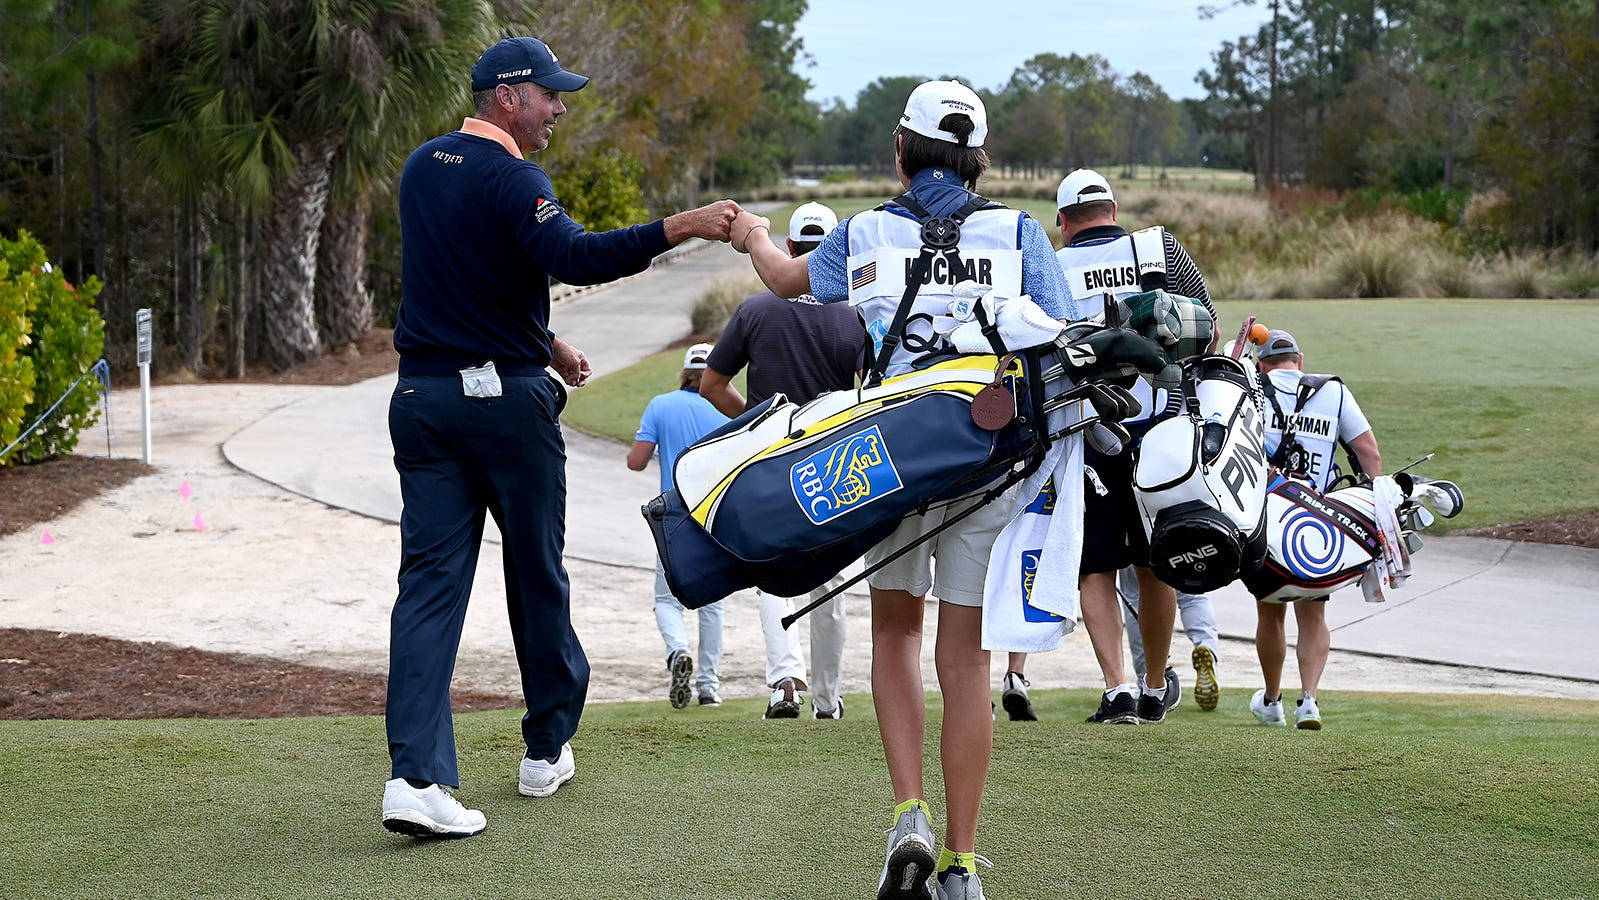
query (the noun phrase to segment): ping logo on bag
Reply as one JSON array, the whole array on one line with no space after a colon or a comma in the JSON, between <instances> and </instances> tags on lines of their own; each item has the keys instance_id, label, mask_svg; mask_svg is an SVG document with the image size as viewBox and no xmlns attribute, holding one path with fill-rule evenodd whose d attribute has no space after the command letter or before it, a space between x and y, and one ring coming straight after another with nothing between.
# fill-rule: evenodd
<instances>
[{"instance_id":1,"label":"ping logo on bag","mask_svg":"<svg viewBox=\"0 0 1599 900\"><path fill-rule=\"evenodd\" d=\"M1024 619L1028 622L1060 622L1063 618L1031 605L1031 600L1042 550L1028 550L1021 553L1022 578L1021 589Z\"/></svg>"},{"instance_id":2,"label":"ping logo on bag","mask_svg":"<svg viewBox=\"0 0 1599 900\"><path fill-rule=\"evenodd\" d=\"M814 525L821 525L842 514L893 493L904 485L888 453L879 427L875 425L868 430L845 438L806 457L791 468L791 484L796 501Z\"/></svg>"}]
</instances>

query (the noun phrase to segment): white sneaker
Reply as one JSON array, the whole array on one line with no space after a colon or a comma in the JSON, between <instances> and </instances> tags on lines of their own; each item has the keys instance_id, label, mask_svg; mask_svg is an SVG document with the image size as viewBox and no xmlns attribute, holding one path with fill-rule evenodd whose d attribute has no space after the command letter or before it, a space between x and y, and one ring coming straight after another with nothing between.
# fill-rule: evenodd
<instances>
[{"instance_id":1,"label":"white sneaker","mask_svg":"<svg viewBox=\"0 0 1599 900\"><path fill-rule=\"evenodd\" d=\"M545 760L524 758L520 764L518 784L518 791L522 796L543 797L552 795L563 784L572 779L575 773L575 764L573 751L569 743L564 743L555 764Z\"/></svg>"},{"instance_id":2,"label":"white sneaker","mask_svg":"<svg viewBox=\"0 0 1599 900\"><path fill-rule=\"evenodd\" d=\"M1322 726L1322 718L1315 698L1306 696L1301 698L1296 708L1295 720L1297 729L1320 730Z\"/></svg>"},{"instance_id":3,"label":"white sneaker","mask_svg":"<svg viewBox=\"0 0 1599 900\"><path fill-rule=\"evenodd\" d=\"M1255 692L1250 701L1250 709L1262 725L1273 726L1286 726L1286 721L1280 697L1275 701L1269 703L1265 701L1265 689L1260 689Z\"/></svg>"},{"instance_id":4,"label":"white sneaker","mask_svg":"<svg viewBox=\"0 0 1599 900\"><path fill-rule=\"evenodd\" d=\"M420 789L412 787L402 777L386 781L382 805L382 824L388 831L419 837L466 837L480 833L486 828L486 818L480 810L465 808L445 787L435 784Z\"/></svg>"}]
</instances>

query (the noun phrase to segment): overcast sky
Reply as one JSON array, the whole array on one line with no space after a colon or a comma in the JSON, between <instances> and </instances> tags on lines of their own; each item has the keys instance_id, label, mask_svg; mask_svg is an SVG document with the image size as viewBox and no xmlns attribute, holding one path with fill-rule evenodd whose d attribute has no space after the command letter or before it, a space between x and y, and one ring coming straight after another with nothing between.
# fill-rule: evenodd
<instances>
[{"instance_id":1,"label":"overcast sky","mask_svg":"<svg viewBox=\"0 0 1599 900\"><path fill-rule=\"evenodd\" d=\"M852 103L858 90L879 76L957 74L978 88L996 88L1005 82L1016 67L1036 53L1099 53L1123 76L1142 70L1176 99L1203 95L1194 74L1210 65L1210 54L1225 40L1254 32L1267 15L1260 4L1236 6L1207 21L1198 17L1199 0L1111 0L1092 3L1075 0L958 0L867 0L812 0L797 30L814 65L799 68L812 84L810 98L824 102L839 96ZM1227 0L1210 0L1211 5L1222 5Z\"/></svg>"}]
</instances>

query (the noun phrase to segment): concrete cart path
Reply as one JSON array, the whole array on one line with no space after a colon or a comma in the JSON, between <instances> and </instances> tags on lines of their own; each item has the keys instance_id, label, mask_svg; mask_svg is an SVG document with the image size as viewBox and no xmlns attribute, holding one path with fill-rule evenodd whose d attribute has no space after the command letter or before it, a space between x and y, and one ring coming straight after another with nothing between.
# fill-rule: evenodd
<instances>
[{"instance_id":1,"label":"concrete cart path","mask_svg":"<svg viewBox=\"0 0 1599 900\"><path fill-rule=\"evenodd\" d=\"M1599 643L1599 550L1467 537L1424 537L1427 546L1416 556L1415 577L1384 604L1367 604L1353 587L1337 595L1328 610L1334 649L1599 682L1599 670L1592 665L1594 644ZM266 416L225 442L223 452L231 463L279 486L323 502L388 521L398 521L401 505L386 424L387 401L396 377L386 376L309 397ZM615 285L556 305L552 327L591 356L598 374L616 371L656 351L689 331L688 312L709 280L748 270L747 260L725 247L712 247ZM657 492L658 472L630 473L622 463L625 447L568 430L568 556L628 567L653 568L655 554L638 507ZM1241 585L1235 584L1213 594L1222 635L1252 640L1255 620L1254 602Z\"/></svg>"}]
</instances>

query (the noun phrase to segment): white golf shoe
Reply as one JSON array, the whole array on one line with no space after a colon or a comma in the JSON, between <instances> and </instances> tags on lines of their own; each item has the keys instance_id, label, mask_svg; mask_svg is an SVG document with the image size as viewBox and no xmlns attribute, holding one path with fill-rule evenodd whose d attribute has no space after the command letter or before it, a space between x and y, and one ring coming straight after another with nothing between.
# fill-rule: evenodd
<instances>
[{"instance_id":1,"label":"white golf shoe","mask_svg":"<svg viewBox=\"0 0 1599 900\"><path fill-rule=\"evenodd\" d=\"M1296 708L1295 723L1297 728L1309 730L1320 730L1322 726L1322 719L1317 702L1314 697L1307 696L1301 698Z\"/></svg>"},{"instance_id":2,"label":"white golf shoe","mask_svg":"<svg viewBox=\"0 0 1599 900\"><path fill-rule=\"evenodd\" d=\"M537 797L551 796L563 784L572 779L575 773L575 764L573 752L569 743L564 743L554 764L542 759L523 759L520 764L518 784L518 791L522 796Z\"/></svg>"},{"instance_id":3,"label":"white golf shoe","mask_svg":"<svg viewBox=\"0 0 1599 900\"><path fill-rule=\"evenodd\" d=\"M1265 689L1259 689L1253 695L1250 702L1250 709L1262 725L1273 726L1286 726L1286 720L1280 696L1277 700L1268 703L1265 699Z\"/></svg>"},{"instance_id":4,"label":"white golf shoe","mask_svg":"<svg viewBox=\"0 0 1599 900\"><path fill-rule=\"evenodd\" d=\"M435 784L420 789L412 787L403 777L386 781L382 806L382 824L388 831L419 837L467 837L483 832L487 820L481 811L464 807L445 787Z\"/></svg>"}]
</instances>

